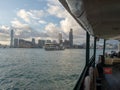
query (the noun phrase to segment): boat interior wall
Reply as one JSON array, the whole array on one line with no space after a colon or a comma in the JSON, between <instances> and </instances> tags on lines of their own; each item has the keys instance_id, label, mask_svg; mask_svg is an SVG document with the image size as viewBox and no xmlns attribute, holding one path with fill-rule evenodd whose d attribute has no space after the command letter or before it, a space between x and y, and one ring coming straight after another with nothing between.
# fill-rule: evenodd
<instances>
[{"instance_id":1,"label":"boat interior wall","mask_svg":"<svg viewBox=\"0 0 120 90\"><path fill-rule=\"evenodd\" d=\"M93 29L94 33L97 37L108 38L110 38L115 37L120 35L120 1L118 0L99 0L101 1L97 0L82 0L84 1L84 5L87 16L87 18Z\"/></svg>"},{"instance_id":2,"label":"boat interior wall","mask_svg":"<svg viewBox=\"0 0 120 90\"><path fill-rule=\"evenodd\" d=\"M78 23L83 26L85 30L89 32L89 34L93 35L100 38L107 39L118 37L120 34L120 1L118 0L59 0L71 15L75 18ZM120 38L116 38L119 39L120 39Z\"/></svg>"}]
</instances>

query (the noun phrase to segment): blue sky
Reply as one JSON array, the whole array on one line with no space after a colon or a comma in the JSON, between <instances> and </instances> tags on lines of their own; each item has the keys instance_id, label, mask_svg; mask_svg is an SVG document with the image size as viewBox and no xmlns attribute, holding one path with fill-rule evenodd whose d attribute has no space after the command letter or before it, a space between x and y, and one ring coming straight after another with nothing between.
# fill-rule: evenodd
<instances>
[{"instance_id":1,"label":"blue sky","mask_svg":"<svg viewBox=\"0 0 120 90\"><path fill-rule=\"evenodd\" d=\"M0 20L2 20L2 22L0 22L0 23L5 24L7 23L9 26L9 21L13 19L15 16L16 18L16 12L21 9L27 9L25 10L33 9L42 9L42 8L44 4L38 5L40 4L38 3L40 2L36 0L36 3L35 0L2 0L2 2L0 4L0 10L1 14L0 17L1 15ZM37 6L39 5L39 8Z\"/></svg>"},{"instance_id":2,"label":"blue sky","mask_svg":"<svg viewBox=\"0 0 120 90\"><path fill-rule=\"evenodd\" d=\"M16 14L19 10L23 9L27 11L32 10L41 10L45 11L48 7L47 4L48 4L47 0L3 0L0 4L0 14L1 12L0 16L0 20L1 20L0 24L3 24L10 25L10 21L14 19L16 16L17 18ZM49 20L50 22L50 20L54 22L57 22L59 19L54 17L50 18L51 17L47 18L44 17L44 19ZM55 20L56 18L56 21Z\"/></svg>"}]
</instances>

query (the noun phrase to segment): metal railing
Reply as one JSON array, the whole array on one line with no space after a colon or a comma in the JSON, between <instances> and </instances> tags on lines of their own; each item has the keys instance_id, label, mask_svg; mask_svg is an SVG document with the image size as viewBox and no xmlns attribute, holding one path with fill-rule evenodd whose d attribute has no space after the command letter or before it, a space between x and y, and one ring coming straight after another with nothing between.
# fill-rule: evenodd
<instances>
[{"instance_id":1,"label":"metal railing","mask_svg":"<svg viewBox=\"0 0 120 90\"><path fill-rule=\"evenodd\" d=\"M94 57L95 59L94 54L89 60L89 61L88 65L84 66L86 67L84 68L82 73L80 77L79 78L79 79L76 84L73 90L83 90L83 83L84 79L87 74L89 67L94 65Z\"/></svg>"}]
</instances>

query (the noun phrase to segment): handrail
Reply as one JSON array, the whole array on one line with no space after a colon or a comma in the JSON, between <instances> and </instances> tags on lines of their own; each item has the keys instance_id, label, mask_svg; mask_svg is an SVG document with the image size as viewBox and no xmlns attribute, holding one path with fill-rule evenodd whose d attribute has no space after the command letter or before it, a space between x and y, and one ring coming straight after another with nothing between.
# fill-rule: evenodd
<instances>
[{"instance_id":1,"label":"handrail","mask_svg":"<svg viewBox=\"0 0 120 90\"><path fill-rule=\"evenodd\" d=\"M94 65L94 54L89 60L88 66L87 64L83 70L82 74L80 75L79 79L76 84L73 90L83 90L80 88L84 88L82 87L84 79L89 68L93 63Z\"/></svg>"},{"instance_id":2,"label":"handrail","mask_svg":"<svg viewBox=\"0 0 120 90\"><path fill-rule=\"evenodd\" d=\"M89 62L89 66L90 66L94 63L95 59L94 60L94 55L90 58Z\"/></svg>"},{"instance_id":3,"label":"handrail","mask_svg":"<svg viewBox=\"0 0 120 90\"><path fill-rule=\"evenodd\" d=\"M81 74L79 79L76 84L73 90L80 90L80 89L82 86L83 81L85 76L88 69L89 68L85 66L85 68L83 70L82 74Z\"/></svg>"}]
</instances>

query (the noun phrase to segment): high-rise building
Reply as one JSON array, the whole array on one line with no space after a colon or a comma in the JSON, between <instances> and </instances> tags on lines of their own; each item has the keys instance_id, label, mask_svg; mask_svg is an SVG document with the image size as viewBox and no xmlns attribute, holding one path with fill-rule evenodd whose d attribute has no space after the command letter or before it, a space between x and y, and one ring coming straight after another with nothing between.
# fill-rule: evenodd
<instances>
[{"instance_id":1,"label":"high-rise building","mask_svg":"<svg viewBox=\"0 0 120 90\"><path fill-rule=\"evenodd\" d=\"M43 48L43 47L45 44L45 40L38 40L38 47Z\"/></svg>"},{"instance_id":2,"label":"high-rise building","mask_svg":"<svg viewBox=\"0 0 120 90\"><path fill-rule=\"evenodd\" d=\"M14 48L18 48L19 46L19 41L16 37L14 40Z\"/></svg>"},{"instance_id":3,"label":"high-rise building","mask_svg":"<svg viewBox=\"0 0 120 90\"><path fill-rule=\"evenodd\" d=\"M36 39L32 38L32 46L35 47L36 47L35 44L36 46L35 41L35 40Z\"/></svg>"},{"instance_id":4,"label":"high-rise building","mask_svg":"<svg viewBox=\"0 0 120 90\"><path fill-rule=\"evenodd\" d=\"M21 39L19 39L19 48L31 48L32 46L32 42Z\"/></svg>"},{"instance_id":5,"label":"high-rise building","mask_svg":"<svg viewBox=\"0 0 120 90\"><path fill-rule=\"evenodd\" d=\"M59 38L59 44L62 44L62 33L59 33L58 40Z\"/></svg>"},{"instance_id":6,"label":"high-rise building","mask_svg":"<svg viewBox=\"0 0 120 90\"><path fill-rule=\"evenodd\" d=\"M14 31L12 30L11 29L10 38L11 36L10 47L13 47L13 43L14 35Z\"/></svg>"},{"instance_id":7,"label":"high-rise building","mask_svg":"<svg viewBox=\"0 0 120 90\"><path fill-rule=\"evenodd\" d=\"M25 47L25 43L24 45L25 41L23 39L19 39L19 48L24 48Z\"/></svg>"},{"instance_id":8,"label":"high-rise building","mask_svg":"<svg viewBox=\"0 0 120 90\"><path fill-rule=\"evenodd\" d=\"M72 48L73 46L73 31L74 30L70 29L69 36L70 47Z\"/></svg>"},{"instance_id":9,"label":"high-rise building","mask_svg":"<svg viewBox=\"0 0 120 90\"><path fill-rule=\"evenodd\" d=\"M70 44L69 40L64 40L64 43L63 44L65 48L70 48Z\"/></svg>"}]
</instances>

